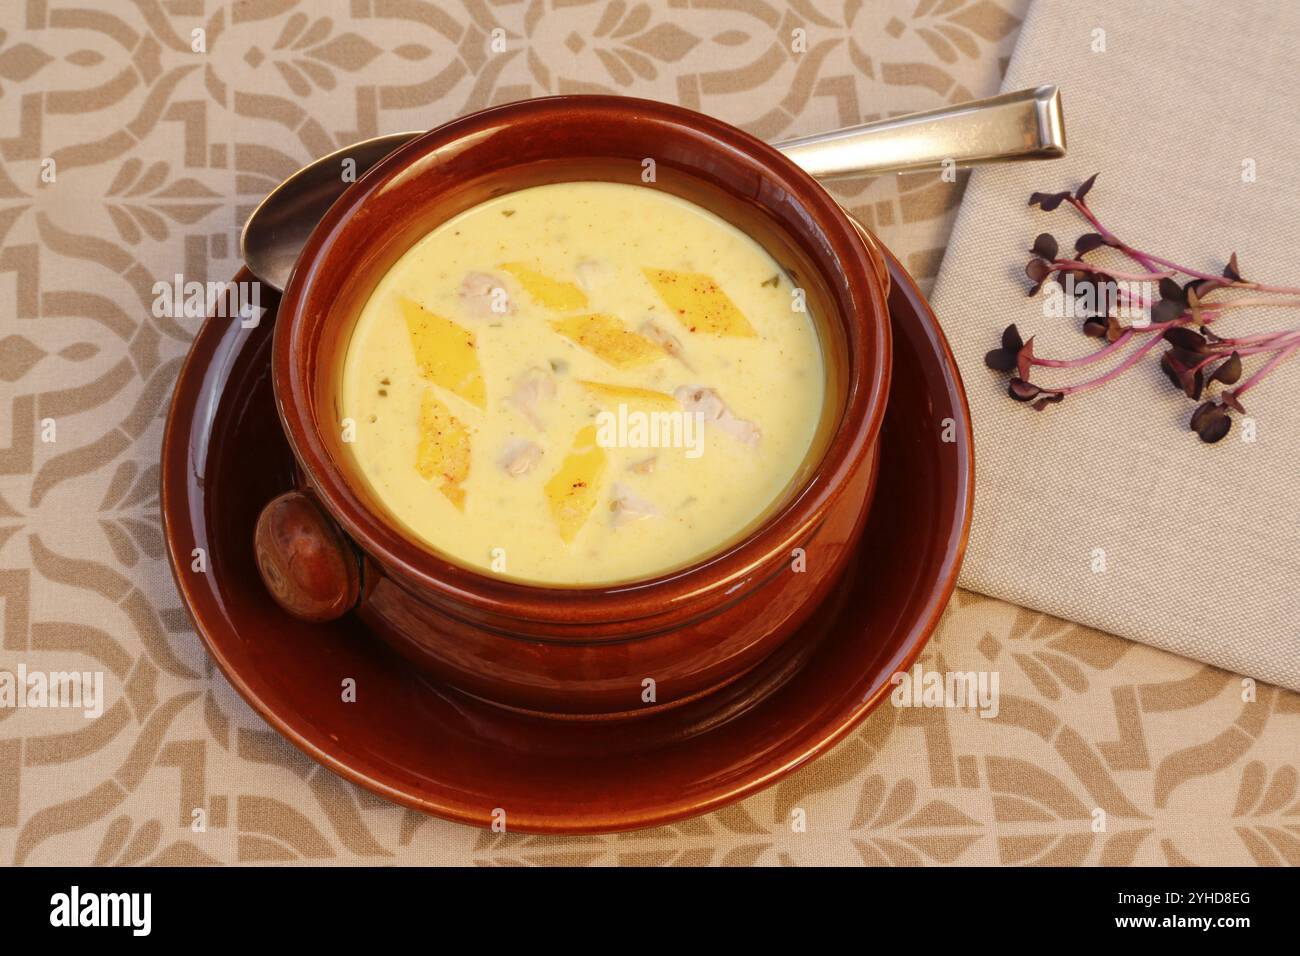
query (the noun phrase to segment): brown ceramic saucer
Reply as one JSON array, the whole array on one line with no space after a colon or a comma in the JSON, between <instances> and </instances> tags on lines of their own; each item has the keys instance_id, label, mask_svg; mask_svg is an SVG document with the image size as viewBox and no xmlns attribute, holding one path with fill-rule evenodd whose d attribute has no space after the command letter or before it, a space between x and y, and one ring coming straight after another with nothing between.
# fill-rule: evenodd
<instances>
[{"instance_id":1,"label":"brown ceramic saucer","mask_svg":"<svg viewBox=\"0 0 1300 956\"><path fill-rule=\"evenodd\" d=\"M289 740L320 764L394 801L450 819L484 827L503 809L508 830L562 833L602 832L651 826L706 812L768 786L842 739L887 695L890 675L910 666L934 628L955 584L969 526L972 497L972 442L964 393L951 353L923 296L891 256L894 375L882 437L877 494L862 545L831 599L772 656L732 685L710 696L630 722L555 721L514 713L429 683L373 638L353 615L325 625L293 620L269 598L251 558L253 526L264 503L294 484L294 464L273 405L269 362L275 301L257 329L243 330L235 319L210 318L197 335L176 387L162 450L162 507L172 567L188 611L214 659L243 697ZM347 677L356 680L356 702L344 703L340 688ZM207 572L192 571L194 547L207 550Z\"/></svg>"}]
</instances>

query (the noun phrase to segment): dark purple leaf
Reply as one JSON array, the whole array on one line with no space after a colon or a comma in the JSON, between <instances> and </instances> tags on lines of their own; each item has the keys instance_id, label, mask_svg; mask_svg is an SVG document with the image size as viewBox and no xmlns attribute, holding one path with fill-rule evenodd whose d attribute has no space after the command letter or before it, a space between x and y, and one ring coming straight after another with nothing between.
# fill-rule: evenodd
<instances>
[{"instance_id":1,"label":"dark purple leaf","mask_svg":"<svg viewBox=\"0 0 1300 956\"><path fill-rule=\"evenodd\" d=\"M1165 330L1163 334L1164 339L1173 345L1185 351L1195 353L1204 353L1207 349L1206 339L1199 333L1185 326L1175 326Z\"/></svg>"},{"instance_id":2,"label":"dark purple leaf","mask_svg":"<svg viewBox=\"0 0 1300 956\"><path fill-rule=\"evenodd\" d=\"M1231 390L1226 390L1221 393L1220 397L1223 403L1241 414L1246 414L1245 407L1241 404L1235 391Z\"/></svg>"},{"instance_id":3,"label":"dark purple leaf","mask_svg":"<svg viewBox=\"0 0 1300 956\"><path fill-rule=\"evenodd\" d=\"M1166 352L1161 356L1160 367L1175 388L1182 389L1181 374L1181 369L1176 361L1172 356L1170 352Z\"/></svg>"},{"instance_id":4,"label":"dark purple leaf","mask_svg":"<svg viewBox=\"0 0 1300 956\"><path fill-rule=\"evenodd\" d=\"M1199 301L1205 297L1208 293L1218 288L1224 287L1225 283L1219 280L1203 279L1192 279L1183 286L1185 297L1189 304L1195 299Z\"/></svg>"},{"instance_id":5,"label":"dark purple leaf","mask_svg":"<svg viewBox=\"0 0 1300 956\"><path fill-rule=\"evenodd\" d=\"M1196 409L1191 418L1189 423L1191 430L1195 431L1204 443L1216 443L1228 434L1231 427L1231 418L1226 409L1213 401L1209 401L1202 404Z\"/></svg>"},{"instance_id":6,"label":"dark purple leaf","mask_svg":"<svg viewBox=\"0 0 1300 956\"><path fill-rule=\"evenodd\" d=\"M1029 201L1029 205L1037 205L1044 211L1053 211L1066 199L1071 195L1069 191L1065 191L1057 193L1049 193L1035 192L1031 194Z\"/></svg>"},{"instance_id":7,"label":"dark purple leaf","mask_svg":"<svg viewBox=\"0 0 1300 956\"><path fill-rule=\"evenodd\" d=\"M1099 234L1094 232L1082 235L1076 240L1075 247L1077 255L1081 256L1100 247L1107 245L1106 240Z\"/></svg>"},{"instance_id":8,"label":"dark purple leaf","mask_svg":"<svg viewBox=\"0 0 1300 956\"><path fill-rule=\"evenodd\" d=\"M1184 290L1176 281L1166 276L1159 281L1158 288L1161 296L1163 300L1175 301L1184 304L1186 303L1186 296Z\"/></svg>"},{"instance_id":9,"label":"dark purple leaf","mask_svg":"<svg viewBox=\"0 0 1300 956\"><path fill-rule=\"evenodd\" d=\"M1009 372L1017 368L1019 352L1025 345L1015 323L1006 326L1002 334L1000 348L992 350L985 355L985 362L988 367L998 371Z\"/></svg>"},{"instance_id":10,"label":"dark purple leaf","mask_svg":"<svg viewBox=\"0 0 1300 956\"><path fill-rule=\"evenodd\" d=\"M1038 283L1042 283L1054 271L1051 263L1039 257L1034 257L1029 260L1026 265L1025 270L1026 275L1032 280Z\"/></svg>"},{"instance_id":11,"label":"dark purple leaf","mask_svg":"<svg viewBox=\"0 0 1300 956\"><path fill-rule=\"evenodd\" d=\"M1062 392L1056 391L1044 391L1042 394L1031 406L1035 411L1042 411L1047 408L1050 404L1056 404L1062 402L1065 396Z\"/></svg>"},{"instance_id":12,"label":"dark purple leaf","mask_svg":"<svg viewBox=\"0 0 1300 956\"><path fill-rule=\"evenodd\" d=\"M1010 372L1017 368L1017 354L1004 348L997 348L986 353L985 363L988 368L1001 372Z\"/></svg>"},{"instance_id":13,"label":"dark purple leaf","mask_svg":"<svg viewBox=\"0 0 1300 956\"><path fill-rule=\"evenodd\" d=\"M1083 325L1083 331L1085 335L1097 338L1107 337L1108 333L1109 318L1104 316L1090 316L1085 321Z\"/></svg>"},{"instance_id":14,"label":"dark purple leaf","mask_svg":"<svg viewBox=\"0 0 1300 956\"><path fill-rule=\"evenodd\" d=\"M1030 338L1019 351L1017 358L1017 371L1021 379L1028 380L1033 363L1033 337Z\"/></svg>"},{"instance_id":15,"label":"dark purple leaf","mask_svg":"<svg viewBox=\"0 0 1300 956\"><path fill-rule=\"evenodd\" d=\"M1233 352L1229 359L1218 365L1211 377L1211 381L1216 381L1228 385L1235 384L1239 379L1242 373L1242 362L1238 353Z\"/></svg>"},{"instance_id":16,"label":"dark purple leaf","mask_svg":"<svg viewBox=\"0 0 1300 956\"><path fill-rule=\"evenodd\" d=\"M1023 347L1024 343L1016 325L1014 323L1009 325L1004 329L1001 340L1003 348L1016 354Z\"/></svg>"},{"instance_id":17,"label":"dark purple leaf","mask_svg":"<svg viewBox=\"0 0 1300 956\"><path fill-rule=\"evenodd\" d=\"M1090 177L1075 191L1074 196L1078 201L1083 201L1093 186L1099 174L1095 173Z\"/></svg>"},{"instance_id":18,"label":"dark purple leaf","mask_svg":"<svg viewBox=\"0 0 1300 956\"><path fill-rule=\"evenodd\" d=\"M1163 298L1151 308L1151 319L1153 323L1160 324L1178 320L1186 310L1185 303L1173 299Z\"/></svg>"},{"instance_id":19,"label":"dark purple leaf","mask_svg":"<svg viewBox=\"0 0 1300 956\"><path fill-rule=\"evenodd\" d=\"M1009 382L1008 391L1009 395L1017 401L1024 402L1032 401L1041 394L1042 389L1032 383L1014 376Z\"/></svg>"},{"instance_id":20,"label":"dark purple leaf","mask_svg":"<svg viewBox=\"0 0 1300 956\"><path fill-rule=\"evenodd\" d=\"M1204 387L1204 376L1198 365L1200 358L1193 353L1188 353L1176 348L1171 348L1161 357L1161 368L1174 385L1194 400L1199 400Z\"/></svg>"},{"instance_id":21,"label":"dark purple leaf","mask_svg":"<svg viewBox=\"0 0 1300 956\"><path fill-rule=\"evenodd\" d=\"M1054 268L1052 264L1038 257L1033 257L1026 263L1025 274L1035 283L1028 291L1029 296L1034 296L1039 292L1042 286L1052 275Z\"/></svg>"},{"instance_id":22,"label":"dark purple leaf","mask_svg":"<svg viewBox=\"0 0 1300 956\"><path fill-rule=\"evenodd\" d=\"M1031 252L1045 260L1051 261L1056 259L1059 251L1059 244L1053 235L1048 233L1040 233L1035 240Z\"/></svg>"},{"instance_id":23,"label":"dark purple leaf","mask_svg":"<svg viewBox=\"0 0 1300 956\"><path fill-rule=\"evenodd\" d=\"M1181 367L1190 368L1199 364L1204 358L1203 354L1185 349L1175 345L1171 345L1169 352L1171 356Z\"/></svg>"},{"instance_id":24,"label":"dark purple leaf","mask_svg":"<svg viewBox=\"0 0 1300 956\"><path fill-rule=\"evenodd\" d=\"M1228 263L1223 270L1222 274L1226 278L1235 282L1242 281L1236 252L1234 251L1231 255Z\"/></svg>"}]
</instances>

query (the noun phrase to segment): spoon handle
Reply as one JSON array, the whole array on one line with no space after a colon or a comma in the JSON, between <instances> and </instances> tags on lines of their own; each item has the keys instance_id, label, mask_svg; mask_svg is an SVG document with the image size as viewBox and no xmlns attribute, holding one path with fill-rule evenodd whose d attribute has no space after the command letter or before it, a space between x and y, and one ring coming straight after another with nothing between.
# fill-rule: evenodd
<instances>
[{"instance_id":1,"label":"spoon handle","mask_svg":"<svg viewBox=\"0 0 1300 956\"><path fill-rule=\"evenodd\" d=\"M780 142L775 146L811 175L822 180L856 176L943 169L949 161L959 167L1034 159L1061 158L1067 149L1059 89L1051 84L994 97Z\"/></svg>"}]
</instances>

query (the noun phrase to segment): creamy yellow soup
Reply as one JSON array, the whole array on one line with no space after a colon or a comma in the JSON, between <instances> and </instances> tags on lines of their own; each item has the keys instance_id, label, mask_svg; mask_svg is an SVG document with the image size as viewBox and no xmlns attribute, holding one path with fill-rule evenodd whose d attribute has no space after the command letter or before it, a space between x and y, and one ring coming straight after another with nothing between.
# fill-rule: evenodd
<instances>
[{"instance_id":1,"label":"creamy yellow soup","mask_svg":"<svg viewBox=\"0 0 1300 956\"><path fill-rule=\"evenodd\" d=\"M592 182L544 185L505 195L470 209L428 233L391 267L362 309L345 354L341 395L343 436L373 494L414 537L458 562L495 575L545 584L588 585L651 577L716 552L742 535L782 497L809 451L822 412L824 379L820 342L799 290L762 246L720 218L693 204L650 187Z\"/></svg>"}]
</instances>

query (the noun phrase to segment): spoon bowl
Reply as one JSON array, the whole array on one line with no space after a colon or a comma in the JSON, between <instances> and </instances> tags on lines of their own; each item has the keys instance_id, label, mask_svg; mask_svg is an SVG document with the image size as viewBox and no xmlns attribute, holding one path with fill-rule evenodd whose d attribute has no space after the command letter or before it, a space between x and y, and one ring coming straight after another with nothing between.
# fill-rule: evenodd
<instances>
[{"instance_id":1,"label":"spoon bowl","mask_svg":"<svg viewBox=\"0 0 1300 956\"><path fill-rule=\"evenodd\" d=\"M348 145L306 165L284 180L261 201L248 218L240 236L241 255L251 271L259 279L281 292L287 286L289 277L309 235L346 188L384 157L419 135L421 130L386 134Z\"/></svg>"}]
</instances>

